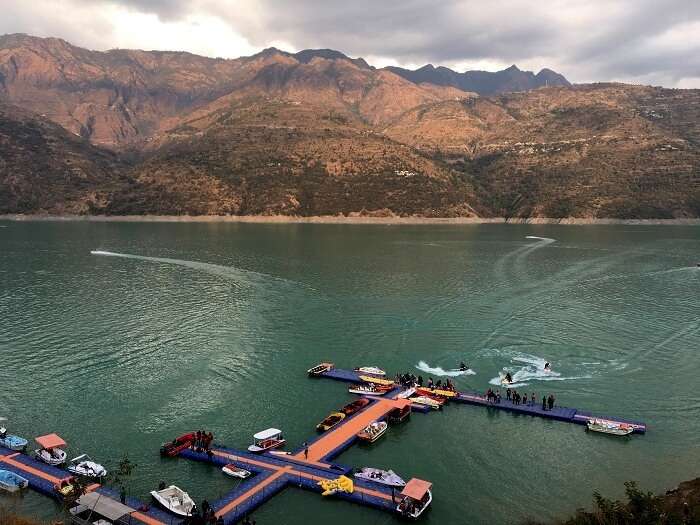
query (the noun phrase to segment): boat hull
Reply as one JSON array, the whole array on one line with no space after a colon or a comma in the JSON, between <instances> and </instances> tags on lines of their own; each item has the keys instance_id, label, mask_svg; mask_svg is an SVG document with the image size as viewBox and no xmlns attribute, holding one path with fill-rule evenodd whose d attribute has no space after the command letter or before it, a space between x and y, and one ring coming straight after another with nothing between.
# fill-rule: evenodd
<instances>
[{"instance_id":1,"label":"boat hull","mask_svg":"<svg viewBox=\"0 0 700 525\"><path fill-rule=\"evenodd\" d=\"M55 455L50 455L47 451L42 449L37 449L39 450L35 450L35 458L49 465L54 466L62 465L66 462L67 458L65 451L58 449L54 449Z\"/></svg>"},{"instance_id":2,"label":"boat hull","mask_svg":"<svg viewBox=\"0 0 700 525\"><path fill-rule=\"evenodd\" d=\"M228 464L222 468L222 472L226 475L232 477L243 479L248 478L252 473L242 468L240 468L232 464Z\"/></svg>"},{"instance_id":3,"label":"boat hull","mask_svg":"<svg viewBox=\"0 0 700 525\"><path fill-rule=\"evenodd\" d=\"M28 480L10 471L4 470L0 470L0 489L10 493L17 492L28 487L29 483Z\"/></svg>"},{"instance_id":4,"label":"boat hull","mask_svg":"<svg viewBox=\"0 0 700 525\"><path fill-rule=\"evenodd\" d=\"M187 517L192 515L196 507L187 493L181 490L181 499L187 498L192 505L186 510L173 505L170 500L161 494L162 491L151 491L151 496L157 504L169 512L178 516Z\"/></svg>"},{"instance_id":5,"label":"boat hull","mask_svg":"<svg viewBox=\"0 0 700 525\"><path fill-rule=\"evenodd\" d=\"M20 452L25 450L29 442L25 439L15 435L8 435L4 438L0 438L0 445L6 448L11 450Z\"/></svg>"}]
</instances>

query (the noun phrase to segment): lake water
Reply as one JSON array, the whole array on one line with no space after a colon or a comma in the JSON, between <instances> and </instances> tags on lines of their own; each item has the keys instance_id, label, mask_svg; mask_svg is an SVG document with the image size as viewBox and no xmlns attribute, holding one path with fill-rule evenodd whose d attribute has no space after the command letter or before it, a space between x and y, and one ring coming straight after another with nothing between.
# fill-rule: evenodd
<instances>
[{"instance_id":1,"label":"lake water","mask_svg":"<svg viewBox=\"0 0 700 525\"><path fill-rule=\"evenodd\" d=\"M697 476L700 466L700 255L700 227L677 226L539 226L516 225L410 226L112 223L3 223L0 239L0 414L10 418L10 428L26 438L57 430L69 443L69 453L87 452L111 468L126 451L137 466L132 492L144 498L162 480L182 486L196 498L215 499L236 484L208 465L158 458L159 444L189 429L212 429L218 442L245 448L254 432L270 426L281 427L293 447L313 435L316 422L351 399L343 383L307 379L305 369L327 359L342 367L369 365L430 376L466 361L477 374L455 378L458 388L485 390L503 367L511 368L525 391L555 395L560 404L648 422L649 433L623 440L589 433L579 426L455 405L439 413L417 414L371 448L353 447L335 460L345 465L390 467L402 475L432 480L435 502L424 523L516 523L525 517L551 518L590 504L592 490L619 497L627 479L657 492ZM393 524L388 514L289 488L255 513L258 524L304 524L332 519L335 524ZM0 502L46 518L57 510L49 499L30 494L21 499L0 497ZM549 360L558 376L545 376L536 369ZM93 249L124 256L91 255Z\"/></svg>"}]
</instances>

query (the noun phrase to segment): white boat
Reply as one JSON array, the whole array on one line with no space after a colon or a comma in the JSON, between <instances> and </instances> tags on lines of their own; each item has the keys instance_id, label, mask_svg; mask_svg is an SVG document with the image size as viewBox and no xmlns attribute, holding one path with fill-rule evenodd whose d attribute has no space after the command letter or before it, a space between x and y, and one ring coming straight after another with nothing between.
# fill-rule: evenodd
<instances>
[{"instance_id":1,"label":"white boat","mask_svg":"<svg viewBox=\"0 0 700 525\"><path fill-rule=\"evenodd\" d=\"M257 433L253 437L253 443L248 448L248 452L260 453L277 448L285 444L286 440L282 436L282 431L274 428L270 428Z\"/></svg>"},{"instance_id":2,"label":"white boat","mask_svg":"<svg viewBox=\"0 0 700 525\"><path fill-rule=\"evenodd\" d=\"M75 458L71 459L68 465L67 470L72 473L78 475L93 478L103 478L107 476L107 470L100 464L93 461L86 453Z\"/></svg>"},{"instance_id":3,"label":"white boat","mask_svg":"<svg viewBox=\"0 0 700 525\"><path fill-rule=\"evenodd\" d=\"M307 370L308 375L315 376L320 375L332 369L334 365L331 363L321 363Z\"/></svg>"},{"instance_id":4,"label":"white boat","mask_svg":"<svg viewBox=\"0 0 700 525\"><path fill-rule=\"evenodd\" d=\"M368 374L376 376L386 376L386 372L383 370L377 367L371 366L367 367L360 367L355 369L355 371L365 374Z\"/></svg>"},{"instance_id":5,"label":"white boat","mask_svg":"<svg viewBox=\"0 0 700 525\"><path fill-rule=\"evenodd\" d=\"M0 470L0 489L4 490L8 492L16 492L23 489L28 487L29 483L28 480L20 476L13 472L6 470Z\"/></svg>"},{"instance_id":6,"label":"white boat","mask_svg":"<svg viewBox=\"0 0 700 525\"><path fill-rule=\"evenodd\" d=\"M397 398L406 399L416 394L416 389L415 387L411 387L403 391L396 396Z\"/></svg>"},{"instance_id":7,"label":"white boat","mask_svg":"<svg viewBox=\"0 0 700 525\"><path fill-rule=\"evenodd\" d=\"M410 402L422 405L427 406L435 410L440 409L442 405L439 401L426 396L419 396L410 398Z\"/></svg>"},{"instance_id":8,"label":"white boat","mask_svg":"<svg viewBox=\"0 0 700 525\"><path fill-rule=\"evenodd\" d=\"M384 388L378 388L372 384L366 385L358 385L349 387L348 392L352 394L367 395L381 396L385 394L388 390Z\"/></svg>"},{"instance_id":9,"label":"white boat","mask_svg":"<svg viewBox=\"0 0 700 525\"><path fill-rule=\"evenodd\" d=\"M388 428L388 424L384 421L374 421L364 428L361 432L357 434L357 437L362 440L370 443L374 443L376 441L386 433Z\"/></svg>"},{"instance_id":10,"label":"white boat","mask_svg":"<svg viewBox=\"0 0 700 525\"><path fill-rule=\"evenodd\" d=\"M404 480L394 472L390 470L385 471L380 469L368 467L364 467L353 475L357 478L381 484L396 487L402 487L406 484Z\"/></svg>"},{"instance_id":11,"label":"white boat","mask_svg":"<svg viewBox=\"0 0 700 525\"><path fill-rule=\"evenodd\" d=\"M60 447L66 447L66 442L56 434L47 434L49 435L41 436L34 439L39 444L41 448L35 450L35 458L47 464L55 466L64 464L66 462L67 456L66 452Z\"/></svg>"},{"instance_id":12,"label":"white boat","mask_svg":"<svg viewBox=\"0 0 700 525\"><path fill-rule=\"evenodd\" d=\"M428 508L432 501L432 494L431 490L432 484L426 481L415 478L412 478L404 487L400 495L401 499L396 508L397 512L403 516L412 519L416 519Z\"/></svg>"},{"instance_id":13,"label":"white boat","mask_svg":"<svg viewBox=\"0 0 700 525\"><path fill-rule=\"evenodd\" d=\"M251 472L245 469L238 467L233 464L227 464L222 468L222 472L227 475L233 477L244 479L250 476Z\"/></svg>"},{"instance_id":14,"label":"white boat","mask_svg":"<svg viewBox=\"0 0 700 525\"><path fill-rule=\"evenodd\" d=\"M610 421L606 420L595 419L587 421L587 429L596 432L614 435L623 436L631 434L634 430L632 426L628 424Z\"/></svg>"},{"instance_id":15,"label":"white boat","mask_svg":"<svg viewBox=\"0 0 700 525\"><path fill-rule=\"evenodd\" d=\"M190 496L183 490L173 485L164 489L150 492L154 500L165 509L177 515L186 517L191 515L196 507L194 502Z\"/></svg>"}]
</instances>

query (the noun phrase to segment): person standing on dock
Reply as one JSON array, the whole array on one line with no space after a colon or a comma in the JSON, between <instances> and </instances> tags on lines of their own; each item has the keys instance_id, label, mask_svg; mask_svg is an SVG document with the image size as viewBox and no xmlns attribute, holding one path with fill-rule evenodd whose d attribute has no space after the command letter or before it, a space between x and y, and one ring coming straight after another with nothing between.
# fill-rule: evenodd
<instances>
[{"instance_id":1,"label":"person standing on dock","mask_svg":"<svg viewBox=\"0 0 700 525\"><path fill-rule=\"evenodd\" d=\"M552 410L554 406L555 399L553 395L551 393L548 398L548 406L549 410Z\"/></svg>"},{"instance_id":2,"label":"person standing on dock","mask_svg":"<svg viewBox=\"0 0 700 525\"><path fill-rule=\"evenodd\" d=\"M544 396L543 395L542 402L542 410L545 411L547 410L547 398Z\"/></svg>"},{"instance_id":3,"label":"person standing on dock","mask_svg":"<svg viewBox=\"0 0 700 525\"><path fill-rule=\"evenodd\" d=\"M536 397L534 392L532 392L531 397L531 405L534 406L535 406L536 402Z\"/></svg>"},{"instance_id":4,"label":"person standing on dock","mask_svg":"<svg viewBox=\"0 0 700 525\"><path fill-rule=\"evenodd\" d=\"M498 389L496 395L496 403L499 404L501 403L501 396L500 389Z\"/></svg>"},{"instance_id":5,"label":"person standing on dock","mask_svg":"<svg viewBox=\"0 0 700 525\"><path fill-rule=\"evenodd\" d=\"M511 400L512 393L510 388L507 388L506 391L506 397L508 401L512 401Z\"/></svg>"},{"instance_id":6,"label":"person standing on dock","mask_svg":"<svg viewBox=\"0 0 700 525\"><path fill-rule=\"evenodd\" d=\"M306 442L303 443L304 451L304 456L306 460L308 460L308 456L309 450L308 443Z\"/></svg>"}]
</instances>

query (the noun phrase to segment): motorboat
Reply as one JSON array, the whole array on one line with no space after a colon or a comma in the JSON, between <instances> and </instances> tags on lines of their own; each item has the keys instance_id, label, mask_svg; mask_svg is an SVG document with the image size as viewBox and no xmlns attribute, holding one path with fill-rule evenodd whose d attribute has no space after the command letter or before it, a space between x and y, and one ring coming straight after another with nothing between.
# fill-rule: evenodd
<instances>
[{"instance_id":1,"label":"motorboat","mask_svg":"<svg viewBox=\"0 0 700 525\"><path fill-rule=\"evenodd\" d=\"M411 402L422 405L427 406L435 410L440 409L444 403L435 399L431 397L425 396L416 396L418 397L409 398Z\"/></svg>"},{"instance_id":2,"label":"motorboat","mask_svg":"<svg viewBox=\"0 0 700 525\"><path fill-rule=\"evenodd\" d=\"M0 425L0 446L15 451L25 451L28 444L28 441L25 439L16 435L8 434L7 429L3 426ZM0 417L0 422L4 422L8 420L3 417Z\"/></svg>"},{"instance_id":3,"label":"motorboat","mask_svg":"<svg viewBox=\"0 0 700 525\"><path fill-rule=\"evenodd\" d=\"M391 390L392 386L386 386L376 385L371 383L366 385L358 385L349 387L348 392L352 394L368 395L381 396L387 392Z\"/></svg>"},{"instance_id":4,"label":"motorboat","mask_svg":"<svg viewBox=\"0 0 700 525\"><path fill-rule=\"evenodd\" d=\"M386 376L386 372L378 367L372 366L367 367L363 367L355 368L354 370L363 374L368 374L376 376L380 376L382 377Z\"/></svg>"},{"instance_id":5,"label":"motorboat","mask_svg":"<svg viewBox=\"0 0 700 525\"><path fill-rule=\"evenodd\" d=\"M320 432L324 432L335 426L344 420L346 416L343 412L333 412L317 425L316 429Z\"/></svg>"},{"instance_id":6,"label":"motorboat","mask_svg":"<svg viewBox=\"0 0 700 525\"><path fill-rule=\"evenodd\" d=\"M390 386L390 387L394 385L394 381L388 379L384 379L379 377L375 377L370 375L359 375L359 379L367 383L371 383L377 385L386 386Z\"/></svg>"},{"instance_id":7,"label":"motorboat","mask_svg":"<svg viewBox=\"0 0 700 525\"><path fill-rule=\"evenodd\" d=\"M426 387L418 387L416 390L418 394L432 397L443 398L453 398L458 396L457 392L451 390L439 389L435 388L431 389Z\"/></svg>"},{"instance_id":8,"label":"motorboat","mask_svg":"<svg viewBox=\"0 0 700 525\"><path fill-rule=\"evenodd\" d=\"M361 410L370 404L370 400L365 398L360 398L345 406L339 411L346 415L344 416L349 416Z\"/></svg>"},{"instance_id":9,"label":"motorboat","mask_svg":"<svg viewBox=\"0 0 700 525\"><path fill-rule=\"evenodd\" d=\"M170 457L174 457L180 454L183 450L190 449L195 438L195 433L190 433L184 434L176 438L171 442L166 443L161 446L160 451L161 456Z\"/></svg>"},{"instance_id":10,"label":"motorboat","mask_svg":"<svg viewBox=\"0 0 700 525\"><path fill-rule=\"evenodd\" d=\"M612 435L625 436L631 434L634 430L633 426L628 424L605 420L597 419L587 421L587 429L593 431Z\"/></svg>"},{"instance_id":11,"label":"motorboat","mask_svg":"<svg viewBox=\"0 0 700 525\"><path fill-rule=\"evenodd\" d=\"M308 376L318 376L331 370L335 366L331 363L321 363L307 370Z\"/></svg>"},{"instance_id":12,"label":"motorboat","mask_svg":"<svg viewBox=\"0 0 700 525\"><path fill-rule=\"evenodd\" d=\"M412 519L416 519L428 508L432 501L432 495L431 491L432 483L415 478L412 478L405 486L400 494L400 500L396 508L397 512L403 516Z\"/></svg>"},{"instance_id":13,"label":"motorboat","mask_svg":"<svg viewBox=\"0 0 700 525\"><path fill-rule=\"evenodd\" d=\"M406 399L416 394L417 391L415 387L410 387L396 395L397 398Z\"/></svg>"},{"instance_id":14,"label":"motorboat","mask_svg":"<svg viewBox=\"0 0 700 525\"><path fill-rule=\"evenodd\" d=\"M253 437L253 444L248 447L248 452L260 453L283 446L286 442L282 435L282 431L274 428L270 428L257 433Z\"/></svg>"},{"instance_id":15,"label":"motorboat","mask_svg":"<svg viewBox=\"0 0 700 525\"><path fill-rule=\"evenodd\" d=\"M411 412L411 402L408 400L404 400L404 405L393 409L389 412L388 417L389 422L393 424L397 424L402 422L410 418Z\"/></svg>"},{"instance_id":16,"label":"motorboat","mask_svg":"<svg viewBox=\"0 0 700 525\"><path fill-rule=\"evenodd\" d=\"M86 453L75 458L71 459L66 469L73 474L93 478L103 478L107 476L107 470L100 464L93 461Z\"/></svg>"},{"instance_id":17,"label":"motorboat","mask_svg":"<svg viewBox=\"0 0 700 525\"><path fill-rule=\"evenodd\" d=\"M380 484L395 487L404 487L407 483L392 470L385 470L368 467L364 467L358 472L354 473L354 477L367 481L369 481Z\"/></svg>"},{"instance_id":18,"label":"motorboat","mask_svg":"<svg viewBox=\"0 0 700 525\"><path fill-rule=\"evenodd\" d=\"M222 468L222 472L228 476L243 479L248 478L251 474L251 472L245 469L238 467L230 462Z\"/></svg>"},{"instance_id":19,"label":"motorboat","mask_svg":"<svg viewBox=\"0 0 700 525\"><path fill-rule=\"evenodd\" d=\"M35 458L47 464L55 466L64 464L66 462L67 456L66 452L60 447L66 447L66 443L61 437L56 434L47 434L49 435L41 436L34 439L39 444L40 448L35 450Z\"/></svg>"},{"instance_id":20,"label":"motorboat","mask_svg":"<svg viewBox=\"0 0 700 525\"><path fill-rule=\"evenodd\" d=\"M358 439L366 442L373 443L376 441L386 433L388 429L388 424L384 421L374 421L364 428L361 432L357 434Z\"/></svg>"},{"instance_id":21,"label":"motorboat","mask_svg":"<svg viewBox=\"0 0 700 525\"><path fill-rule=\"evenodd\" d=\"M13 472L6 470L0 470L0 489L4 490L8 492L16 492L23 489L27 488L29 484L28 480L18 475Z\"/></svg>"},{"instance_id":22,"label":"motorboat","mask_svg":"<svg viewBox=\"0 0 700 525\"><path fill-rule=\"evenodd\" d=\"M189 494L176 486L172 485L164 489L150 492L154 500L165 509L174 514L185 517L191 516L195 510L196 506Z\"/></svg>"}]
</instances>

